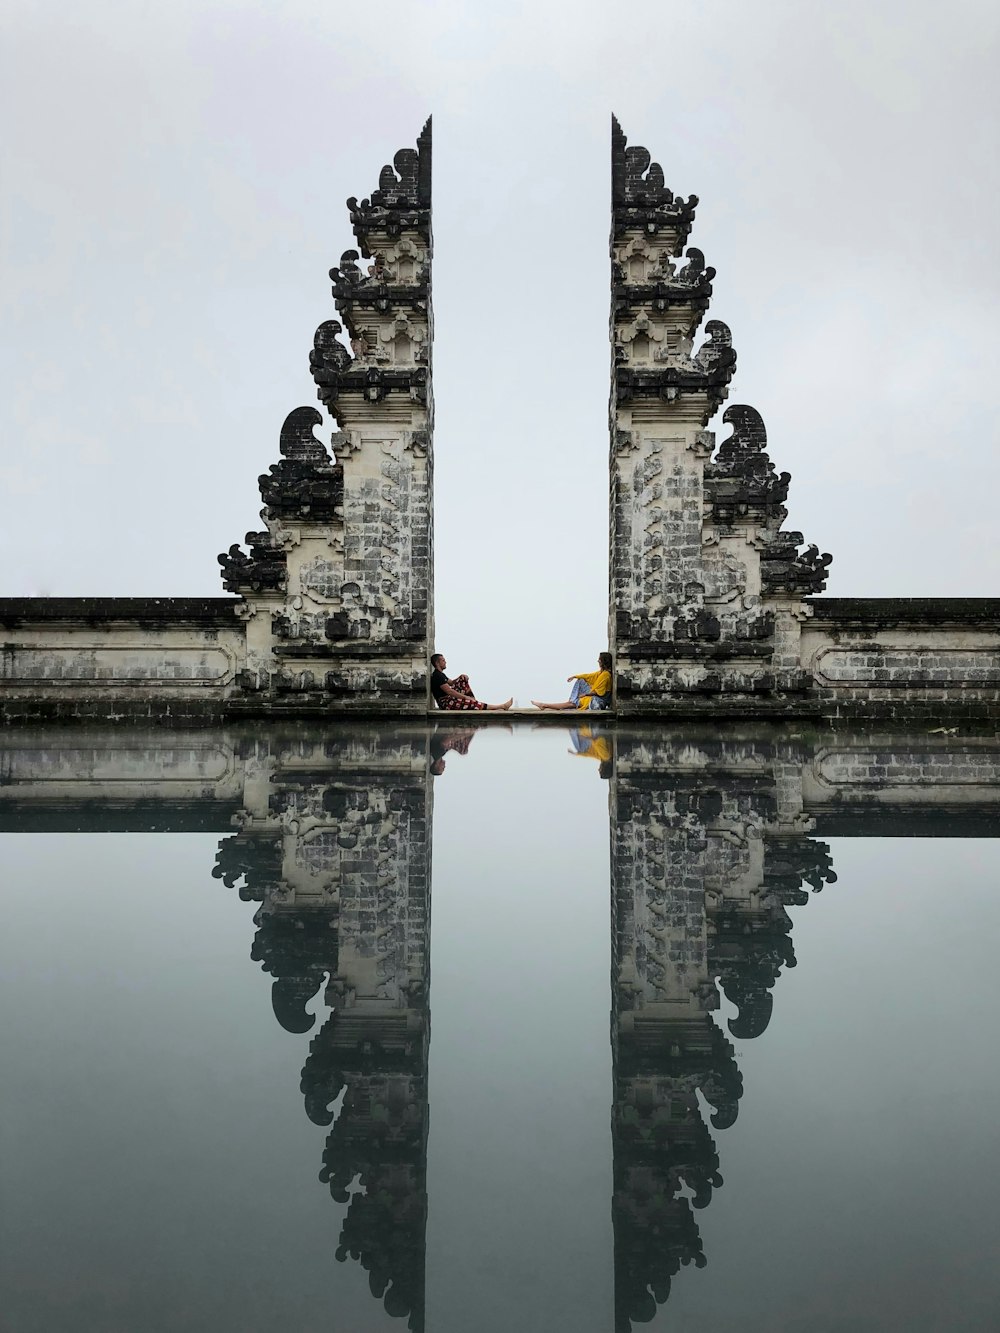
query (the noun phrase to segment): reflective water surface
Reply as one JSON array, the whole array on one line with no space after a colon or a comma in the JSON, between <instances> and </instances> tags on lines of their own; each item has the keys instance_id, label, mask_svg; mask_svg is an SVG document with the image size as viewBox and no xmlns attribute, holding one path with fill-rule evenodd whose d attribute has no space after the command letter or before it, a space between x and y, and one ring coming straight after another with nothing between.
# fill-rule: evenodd
<instances>
[{"instance_id":1,"label":"reflective water surface","mask_svg":"<svg viewBox=\"0 0 1000 1333\"><path fill-rule=\"evenodd\" d=\"M121 1330L497 1330L887 1330L992 1329L1000 1325L997 1017L999 743L994 737L749 728L576 729L558 725L238 729L223 732L15 731L0 733L0 997L0 1328L6 1333Z\"/></svg>"}]
</instances>

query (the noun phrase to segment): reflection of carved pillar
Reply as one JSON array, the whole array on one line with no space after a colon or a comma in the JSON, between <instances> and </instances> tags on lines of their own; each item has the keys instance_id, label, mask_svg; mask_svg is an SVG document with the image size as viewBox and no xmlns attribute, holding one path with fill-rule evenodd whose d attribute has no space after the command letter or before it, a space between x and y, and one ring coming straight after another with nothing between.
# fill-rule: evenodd
<instances>
[{"instance_id":1,"label":"reflection of carved pillar","mask_svg":"<svg viewBox=\"0 0 1000 1333\"><path fill-rule=\"evenodd\" d=\"M709 1016L718 1001L708 971L705 885L709 844L697 793L646 790L617 775L612 780L612 858L614 1110L613 1114L616 1329L651 1318L656 1303L666 1300L673 1275L688 1262L705 1263L698 1230L685 1189L692 1192L694 1207L704 1206L720 1181L716 1150L698 1107L698 1091L711 1100L727 1124L734 1120L741 1086L731 1047Z\"/></svg>"},{"instance_id":2,"label":"reflection of carved pillar","mask_svg":"<svg viewBox=\"0 0 1000 1333\"><path fill-rule=\"evenodd\" d=\"M382 807L352 837L352 845L345 850L340 895L340 945L338 969L331 975L326 996L335 1009L312 1043L301 1082L309 1115L319 1124L330 1124L329 1102L346 1088L340 1113L327 1138L322 1174L336 1200L344 1201L355 1177L365 1191L352 1196L338 1251L341 1260L349 1253L368 1270L373 1293L381 1296L390 1315L408 1315L410 1329L422 1329L426 1182L429 943L430 796L427 784L389 791Z\"/></svg>"},{"instance_id":3,"label":"reflection of carved pillar","mask_svg":"<svg viewBox=\"0 0 1000 1333\"><path fill-rule=\"evenodd\" d=\"M243 874L242 896L261 902L252 957L274 976L273 998L276 1016L289 1031L306 1032L316 1021L304 1008L326 981L325 998L333 1009L311 1042L301 1081L307 1115L317 1125L330 1126L320 1175L337 1201L349 1203L336 1257L358 1259L370 1275L371 1288L391 1315L406 1316L410 1330L422 1330L426 1177L431 794L425 742L370 734L353 738L340 732L333 743L289 741L275 755L267 810L244 811L244 829L221 845L216 873L232 884Z\"/></svg>"},{"instance_id":4,"label":"reflection of carved pillar","mask_svg":"<svg viewBox=\"0 0 1000 1333\"><path fill-rule=\"evenodd\" d=\"M786 905L807 900L799 886L804 877L816 887L831 876L827 848L801 835L801 822L786 815L794 803L785 762L780 794L775 779L776 746L761 743L676 740L650 744L619 733L611 799L614 1109L613 1114L616 1329L621 1333L652 1316L682 1265L706 1263L692 1209L706 1206L722 1180L716 1148L697 1101L699 1093L712 1107L711 1126L722 1130L735 1122L742 1085L732 1046L710 1014L718 1005L717 980L740 1012L729 1025L734 1035L747 1038L762 1032L770 1015L771 991L782 964L793 965Z\"/></svg>"}]
</instances>

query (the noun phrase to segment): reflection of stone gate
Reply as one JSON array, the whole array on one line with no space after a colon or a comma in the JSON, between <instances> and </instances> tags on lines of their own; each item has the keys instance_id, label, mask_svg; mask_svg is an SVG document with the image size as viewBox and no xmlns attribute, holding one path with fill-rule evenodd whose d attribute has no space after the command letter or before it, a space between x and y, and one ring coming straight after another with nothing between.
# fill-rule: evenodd
<instances>
[{"instance_id":1,"label":"reflection of stone gate","mask_svg":"<svg viewBox=\"0 0 1000 1333\"><path fill-rule=\"evenodd\" d=\"M699 1093L712 1109L711 1126L724 1130L736 1120L743 1086L733 1047L711 1015L719 1003L717 984L739 1012L728 1028L739 1039L758 1037L770 1019L773 989L782 967L795 965L787 907L807 902L803 881L817 890L834 878L827 846L807 836L812 824L801 808L801 755L755 741L640 741L618 736L611 798L614 1100L613 1125L616 1330L627 1333L633 1322L650 1319L681 1266L706 1262L693 1209L705 1208L721 1181L719 1157L699 1105Z\"/></svg>"},{"instance_id":2,"label":"reflection of stone gate","mask_svg":"<svg viewBox=\"0 0 1000 1333\"><path fill-rule=\"evenodd\" d=\"M827 845L812 835L997 836L1000 801L1000 749L994 739L957 741L941 736L838 735L834 741L757 730L721 739L708 730L667 735L618 733L611 796L613 1102L616 1329L622 1333L652 1317L682 1265L706 1263L695 1215L722 1183L719 1155L701 1112L699 1094L709 1104L712 1128L722 1130L736 1121L743 1085L732 1046L711 1014L719 1005L718 987L738 1012L727 1026L742 1041L762 1035L772 1015L772 993L782 969L795 965L789 910L835 879Z\"/></svg>"},{"instance_id":3,"label":"reflection of stone gate","mask_svg":"<svg viewBox=\"0 0 1000 1333\"><path fill-rule=\"evenodd\" d=\"M214 875L257 907L251 957L271 976L274 1016L289 1033L306 1033L317 1023L306 1007L319 996L331 1010L310 1041L300 1081L307 1116L318 1126L329 1127L319 1176L338 1203L348 1203L336 1255L362 1264L373 1293L415 1333L423 1328L428 1110L430 846L432 800L426 735L394 729L392 736L344 729L324 738L294 730L262 736L230 733L10 729L0 734L0 831L222 831Z\"/></svg>"},{"instance_id":4,"label":"reflection of stone gate","mask_svg":"<svg viewBox=\"0 0 1000 1333\"><path fill-rule=\"evenodd\" d=\"M300 1082L308 1117L328 1130L320 1174L336 1200L349 1203L337 1253L364 1265L376 1296L415 1331L422 1327L427 1186L431 795L429 762L447 748L447 735L368 729L196 732L11 728L0 734L0 831L195 830L222 832L215 875L257 906L252 957L271 976L274 1015L288 1032L303 1034L317 1026L307 1007L321 994L331 1010L311 1039ZM995 836L1000 828L1000 743L994 738L848 733L812 738L759 727L721 737L705 728L636 733L623 728L611 738L612 1003L615 1280L618 1333L651 1316L683 1265L706 1263L695 1214L722 1184L719 1154L698 1100L709 1103L712 1129L723 1130L736 1120L743 1086L731 1042L714 1017L720 988L738 1012L728 1031L742 1041L765 1031L779 973L794 963L789 910L833 878L824 836L948 835Z\"/></svg>"},{"instance_id":5,"label":"reflection of stone gate","mask_svg":"<svg viewBox=\"0 0 1000 1333\"><path fill-rule=\"evenodd\" d=\"M215 874L231 887L242 881L240 896L260 904L254 920L258 928L251 954L271 976L274 1015L289 1032L308 1032L316 1021L305 1007L320 992L331 1012L312 1039L300 1082L308 1117L319 1126L330 1126L320 1175L336 1201L349 1204L337 1252L338 1259L354 1258L367 1270L372 1292L415 1333L424 1328L424 1236L427 1207L426 1188L431 782L423 739L369 734L342 735L326 742L301 739L248 745L244 760L249 770L262 769L259 780L248 781L237 833L221 842Z\"/></svg>"}]
</instances>

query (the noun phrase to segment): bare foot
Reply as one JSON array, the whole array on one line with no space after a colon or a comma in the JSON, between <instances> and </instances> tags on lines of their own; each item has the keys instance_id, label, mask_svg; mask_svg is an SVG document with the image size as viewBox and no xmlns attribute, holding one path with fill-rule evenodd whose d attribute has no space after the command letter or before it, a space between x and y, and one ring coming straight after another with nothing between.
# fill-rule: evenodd
<instances>
[{"instance_id":1,"label":"bare foot","mask_svg":"<svg viewBox=\"0 0 1000 1333\"><path fill-rule=\"evenodd\" d=\"M513 696L511 696L504 704L500 705L501 709L506 711L510 709L513 703Z\"/></svg>"},{"instance_id":2,"label":"bare foot","mask_svg":"<svg viewBox=\"0 0 1000 1333\"><path fill-rule=\"evenodd\" d=\"M541 711L545 709L546 705L538 701L530 700L533 706Z\"/></svg>"}]
</instances>

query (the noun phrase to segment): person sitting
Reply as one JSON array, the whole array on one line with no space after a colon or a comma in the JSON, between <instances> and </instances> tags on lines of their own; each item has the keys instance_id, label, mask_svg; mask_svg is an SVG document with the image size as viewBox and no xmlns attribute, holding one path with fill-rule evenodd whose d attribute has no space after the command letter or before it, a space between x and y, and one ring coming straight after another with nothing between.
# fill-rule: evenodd
<instances>
[{"instance_id":1,"label":"person sitting","mask_svg":"<svg viewBox=\"0 0 1000 1333\"><path fill-rule=\"evenodd\" d=\"M447 664L444 655L435 652L430 659L432 670L430 682L431 692L438 707L447 710L475 710L502 711L509 710L513 702L513 696L501 704L487 704L476 699L466 674L449 679L445 673Z\"/></svg>"},{"instance_id":2,"label":"person sitting","mask_svg":"<svg viewBox=\"0 0 1000 1333\"><path fill-rule=\"evenodd\" d=\"M599 653L597 672L577 675L567 678L568 683L574 682L569 699L561 702L549 703L532 700L533 705L540 710L560 711L565 710L608 709L611 701L612 679L611 673L612 659L610 652Z\"/></svg>"}]
</instances>

